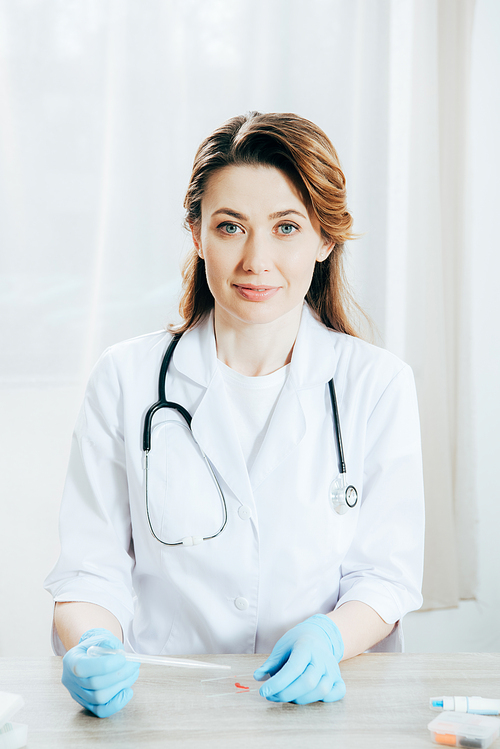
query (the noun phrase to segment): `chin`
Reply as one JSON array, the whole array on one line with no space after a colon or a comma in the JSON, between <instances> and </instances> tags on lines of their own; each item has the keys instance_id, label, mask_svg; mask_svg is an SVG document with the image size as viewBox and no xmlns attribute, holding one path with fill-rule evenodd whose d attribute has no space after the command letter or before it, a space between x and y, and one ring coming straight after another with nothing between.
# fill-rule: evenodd
<instances>
[{"instance_id":1,"label":"chin","mask_svg":"<svg viewBox=\"0 0 500 749\"><path fill-rule=\"evenodd\" d=\"M293 312L295 308L289 309L273 309L261 303L249 303L245 308L231 311L226 310L231 316L236 318L242 322L251 325L258 325L271 324Z\"/></svg>"}]
</instances>

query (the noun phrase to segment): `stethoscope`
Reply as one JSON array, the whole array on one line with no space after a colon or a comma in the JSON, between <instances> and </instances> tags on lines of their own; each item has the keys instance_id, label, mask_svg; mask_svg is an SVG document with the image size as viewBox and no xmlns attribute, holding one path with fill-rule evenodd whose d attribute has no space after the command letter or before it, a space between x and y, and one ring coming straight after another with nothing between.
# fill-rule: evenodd
<instances>
[{"instance_id":1,"label":"stethoscope","mask_svg":"<svg viewBox=\"0 0 500 749\"><path fill-rule=\"evenodd\" d=\"M210 461L196 441L192 432L191 425L192 418L189 412L181 405L166 399L165 386L168 368L176 346L181 338L182 333L177 333L173 337L164 355L160 369L158 389L158 399L147 411L144 418L143 441L145 484L145 498L147 519L151 533L155 539L165 546L191 546L215 538L220 535L226 526L228 517L226 501L212 465ZM216 533L206 537L194 536L187 536L175 542L168 542L161 539L155 532L152 524L149 507L149 454L151 449L152 435L152 418L160 409L171 409L177 411L186 422L179 425L189 430L204 460L218 493L221 502L222 512L222 523ZM355 507L358 501L358 494L355 487L347 484L345 462L336 395L333 378L328 383L333 415L334 430L337 446L339 465L339 476L332 481L329 490L329 501L332 507L339 515L343 515L350 509Z\"/></svg>"}]
</instances>

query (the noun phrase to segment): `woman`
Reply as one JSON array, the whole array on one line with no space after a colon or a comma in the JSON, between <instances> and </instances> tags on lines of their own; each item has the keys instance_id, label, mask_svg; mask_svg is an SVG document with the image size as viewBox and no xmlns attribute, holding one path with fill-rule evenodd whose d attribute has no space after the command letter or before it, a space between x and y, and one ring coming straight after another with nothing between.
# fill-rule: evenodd
<instances>
[{"instance_id":1,"label":"woman","mask_svg":"<svg viewBox=\"0 0 500 749\"><path fill-rule=\"evenodd\" d=\"M180 336L164 331L121 343L105 352L92 373L76 429L61 513L61 557L46 583L56 602L53 637L55 653L64 654L63 681L75 699L99 716L110 715L129 701L139 668L118 655L92 659L85 654L89 644L103 644L149 653L272 653L254 675L259 681L270 675L260 692L270 700L302 703L339 700L345 691L338 663L377 645L379 649L401 650L400 622L406 612L420 607L423 539L423 492L417 403L411 370L396 357L357 338L346 309L348 300L342 274L342 254L353 221L346 208L345 183L335 150L321 129L294 114L251 114L230 120L205 140L197 153L185 205L194 247L185 267ZM158 398L158 375L168 401L181 405L177 409L149 408ZM143 469L143 429L150 416L152 440ZM171 340L177 341L166 372L159 369ZM334 383L342 435L336 437L335 400L329 381ZM344 441L345 470L339 441Z\"/></svg>"}]
</instances>

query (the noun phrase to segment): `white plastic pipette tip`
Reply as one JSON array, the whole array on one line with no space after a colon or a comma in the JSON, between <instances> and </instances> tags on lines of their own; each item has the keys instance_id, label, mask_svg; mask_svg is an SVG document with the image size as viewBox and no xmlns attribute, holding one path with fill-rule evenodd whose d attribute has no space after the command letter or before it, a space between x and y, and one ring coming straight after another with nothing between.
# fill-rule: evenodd
<instances>
[{"instance_id":1,"label":"white plastic pipette tip","mask_svg":"<svg viewBox=\"0 0 500 749\"><path fill-rule=\"evenodd\" d=\"M129 661L157 665L177 667L192 668L231 670L231 666L181 658L164 656L155 656L147 654L130 653L120 649L115 649L92 645L88 648L87 653L90 657L99 657L105 655L113 655L122 654Z\"/></svg>"}]
</instances>

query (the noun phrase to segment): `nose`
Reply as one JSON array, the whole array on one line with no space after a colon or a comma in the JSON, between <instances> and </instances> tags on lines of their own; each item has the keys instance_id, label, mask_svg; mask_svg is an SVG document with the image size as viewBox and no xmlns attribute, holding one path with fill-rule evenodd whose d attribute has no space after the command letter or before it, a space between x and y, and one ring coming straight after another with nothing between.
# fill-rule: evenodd
<instances>
[{"instance_id":1,"label":"nose","mask_svg":"<svg viewBox=\"0 0 500 749\"><path fill-rule=\"evenodd\" d=\"M243 271L257 275L270 271L272 266L271 251L264 237L255 235L257 234L252 232L248 237L244 245L242 260Z\"/></svg>"}]
</instances>

